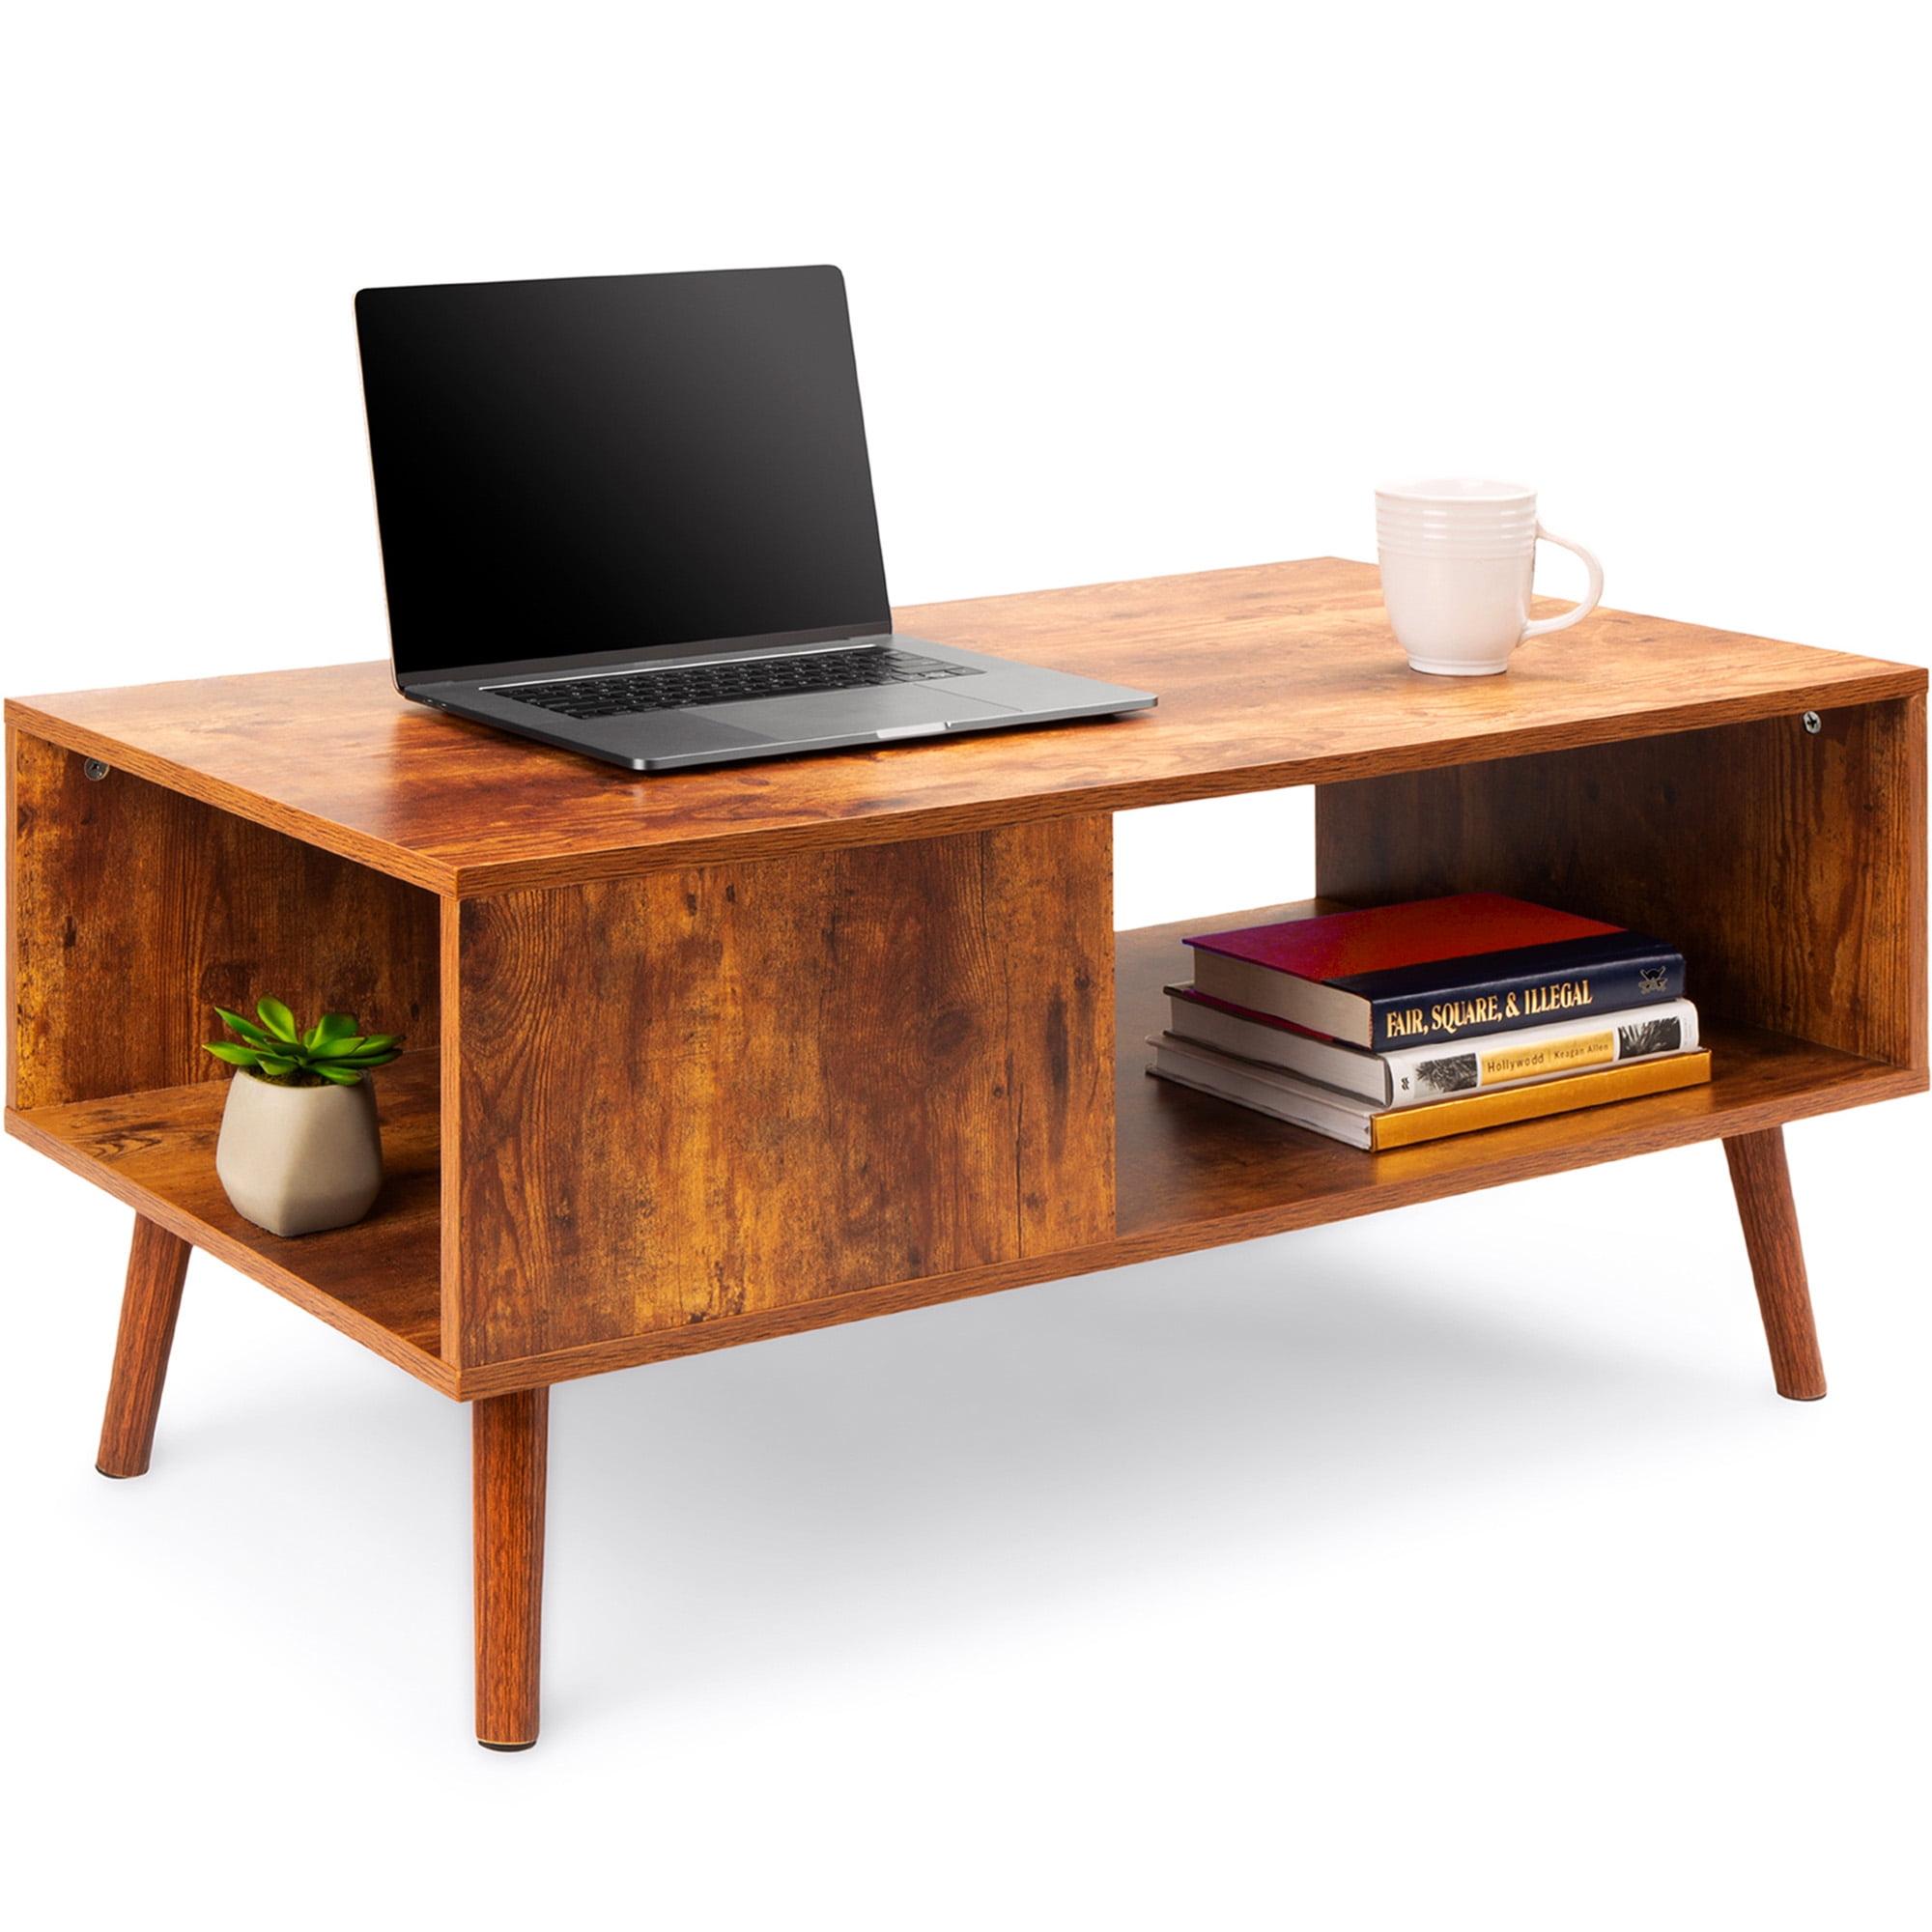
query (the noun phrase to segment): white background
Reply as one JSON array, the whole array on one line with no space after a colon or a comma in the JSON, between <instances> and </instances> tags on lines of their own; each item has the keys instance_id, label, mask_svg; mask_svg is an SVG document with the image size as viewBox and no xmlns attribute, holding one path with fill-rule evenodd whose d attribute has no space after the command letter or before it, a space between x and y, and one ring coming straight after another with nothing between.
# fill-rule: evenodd
<instances>
[{"instance_id":1,"label":"white background","mask_svg":"<svg viewBox=\"0 0 1932 1932\"><path fill-rule=\"evenodd\" d=\"M17 1147L0 1160L12 1370L0 1420L9 1550L4 1899L41 1926L179 1910L209 1925L384 1924L459 1909L480 1923L1669 1926L1924 1923L1926 1660L1925 1106L1922 1100L1796 1127L1789 1138L1833 1395L1805 1407L1776 1401L1715 1145L1350 1225L564 1387L554 1401L545 1743L508 1759L469 1743L466 1416L209 1260L195 1261L152 1477L108 1485L91 1470L128 1216ZM385 645L349 298L363 284L834 260L848 273L893 588L898 603L1373 548L1369 486L1384 470L1481 470L1538 482L1548 521L1601 552L1615 605L1925 662L1924 59L1890 9L1499 8L434 9L43 8L4 47L4 683L16 692L373 657ZM1125 923L1238 907L1307 886L1305 800L1180 809L1121 821L1119 910Z\"/></svg>"}]
</instances>

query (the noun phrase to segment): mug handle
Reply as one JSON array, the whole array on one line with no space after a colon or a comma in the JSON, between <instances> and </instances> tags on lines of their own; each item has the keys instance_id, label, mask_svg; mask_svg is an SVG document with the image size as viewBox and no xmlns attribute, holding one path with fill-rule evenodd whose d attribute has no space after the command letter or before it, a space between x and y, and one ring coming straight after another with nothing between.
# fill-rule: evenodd
<instances>
[{"instance_id":1,"label":"mug handle","mask_svg":"<svg viewBox=\"0 0 1932 1932\"><path fill-rule=\"evenodd\" d=\"M1558 616L1530 622L1523 630L1520 641L1564 629L1576 623L1595 610L1600 602L1604 587L1603 570L1597 558L1580 545L1550 532L1539 523L1536 527L1536 537L1571 551L1584 562L1588 573L1588 585L1584 599L1570 611Z\"/></svg>"}]
</instances>

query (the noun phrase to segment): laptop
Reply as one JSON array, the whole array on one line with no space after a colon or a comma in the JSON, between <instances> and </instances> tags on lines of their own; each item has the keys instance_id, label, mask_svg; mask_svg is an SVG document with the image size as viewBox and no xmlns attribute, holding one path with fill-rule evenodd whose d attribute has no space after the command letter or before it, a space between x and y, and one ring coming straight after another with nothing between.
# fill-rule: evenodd
<instances>
[{"instance_id":1,"label":"laptop","mask_svg":"<svg viewBox=\"0 0 1932 1932\"><path fill-rule=\"evenodd\" d=\"M832 266L362 290L355 304L396 686L406 698L642 773L1056 721L1106 718L1153 706L1154 695L893 633L842 274Z\"/></svg>"}]
</instances>

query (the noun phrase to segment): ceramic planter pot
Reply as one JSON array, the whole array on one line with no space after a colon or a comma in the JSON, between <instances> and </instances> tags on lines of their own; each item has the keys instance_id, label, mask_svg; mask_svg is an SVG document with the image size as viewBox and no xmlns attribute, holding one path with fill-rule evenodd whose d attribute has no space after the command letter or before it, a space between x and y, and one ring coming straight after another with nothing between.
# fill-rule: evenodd
<instances>
[{"instance_id":1,"label":"ceramic planter pot","mask_svg":"<svg viewBox=\"0 0 1932 1932\"><path fill-rule=\"evenodd\" d=\"M233 1207L246 1219L277 1236L292 1236L348 1225L363 1218L375 1201L383 1180L380 1134L372 1083L367 1075L355 1086L282 1087L239 1070L230 1081L215 1154L216 1173Z\"/></svg>"}]
</instances>

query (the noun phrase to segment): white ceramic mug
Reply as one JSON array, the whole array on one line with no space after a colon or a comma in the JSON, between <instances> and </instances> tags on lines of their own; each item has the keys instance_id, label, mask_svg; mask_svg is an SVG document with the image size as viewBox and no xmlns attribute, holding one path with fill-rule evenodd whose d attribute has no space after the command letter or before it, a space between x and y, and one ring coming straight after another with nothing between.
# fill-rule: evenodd
<instances>
[{"instance_id":1,"label":"white ceramic mug","mask_svg":"<svg viewBox=\"0 0 1932 1932\"><path fill-rule=\"evenodd\" d=\"M1535 490L1509 483L1468 479L1432 479L1387 485L1377 490L1378 539L1383 599L1392 627L1413 668L1437 675L1482 675L1502 672L1520 641L1573 626L1596 608L1604 591L1602 566L1583 547L1550 532L1538 524ZM1556 618L1529 620L1536 541L1541 538L1572 551L1583 560L1590 578L1584 601Z\"/></svg>"}]
</instances>

